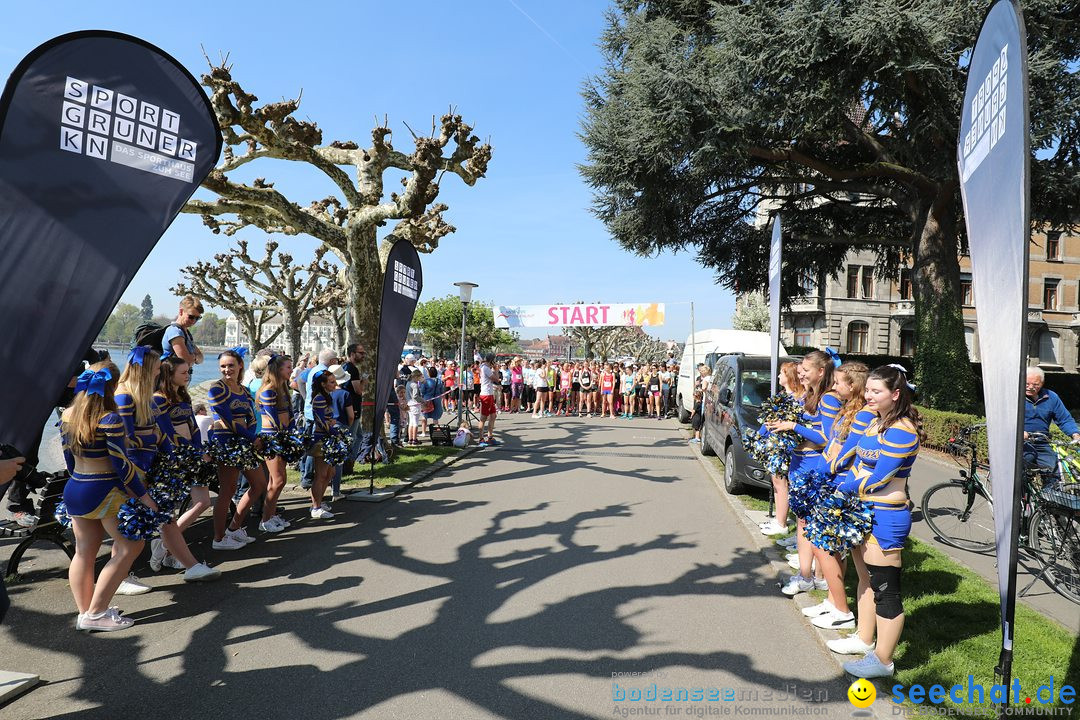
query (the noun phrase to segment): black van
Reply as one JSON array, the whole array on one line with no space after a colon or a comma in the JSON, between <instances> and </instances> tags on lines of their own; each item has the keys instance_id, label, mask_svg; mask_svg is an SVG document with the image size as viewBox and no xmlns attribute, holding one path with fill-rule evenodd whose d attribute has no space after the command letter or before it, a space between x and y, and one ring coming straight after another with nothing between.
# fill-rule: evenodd
<instances>
[{"instance_id":1,"label":"black van","mask_svg":"<svg viewBox=\"0 0 1080 720\"><path fill-rule=\"evenodd\" d=\"M766 356L749 356L736 354L719 357L715 365L710 388L704 397L704 412L701 443L702 453L708 455L721 455L724 460L724 475L725 489L730 493L740 492L745 484L768 489L771 485L771 478L762 466L747 455L741 439L744 427L756 432L760 426L758 418L761 402L771 395L770 357ZM798 361L798 358L782 357L779 362Z\"/></svg>"}]
</instances>

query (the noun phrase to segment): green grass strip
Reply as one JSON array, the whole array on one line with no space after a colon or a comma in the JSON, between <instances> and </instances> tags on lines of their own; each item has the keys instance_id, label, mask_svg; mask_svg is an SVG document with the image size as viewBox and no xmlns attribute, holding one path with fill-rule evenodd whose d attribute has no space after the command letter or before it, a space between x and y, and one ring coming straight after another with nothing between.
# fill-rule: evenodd
<instances>
[{"instance_id":1,"label":"green grass strip","mask_svg":"<svg viewBox=\"0 0 1080 720\"><path fill-rule=\"evenodd\" d=\"M407 480L424 469L441 460L458 454L460 450L454 447L422 445L418 446L398 448L393 462L389 464L375 463L375 487L381 488ZM357 464L353 473L344 475L342 479L342 488L366 488L369 483L371 465L361 465ZM287 482L296 484L300 482L300 473L291 467L287 471Z\"/></svg>"}]
</instances>

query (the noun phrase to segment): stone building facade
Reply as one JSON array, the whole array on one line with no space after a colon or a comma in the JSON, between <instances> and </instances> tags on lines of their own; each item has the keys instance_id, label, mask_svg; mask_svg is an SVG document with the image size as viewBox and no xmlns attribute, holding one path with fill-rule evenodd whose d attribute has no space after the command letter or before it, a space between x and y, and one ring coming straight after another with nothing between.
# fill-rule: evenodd
<instances>
[{"instance_id":1,"label":"stone building facade","mask_svg":"<svg viewBox=\"0 0 1080 720\"><path fill-rule=\"evenodd\" d=\"M914 350L914 304L909 270L904 270L898 280L885 280L876 271L874 254L869 252L851 252L839 277L826 279L806 277L801 284L805 291L782 316L783 344L816 347L832 346L844 354L873 354L911 356ZM1080 341L1080 236L1055 233L1036 233L1031 240L1029 270L1028 347L1029 363L1051 371L1077 372ZM960 259L965 338L971 360L979 362L980 356L970 258L964 254Z\"/></svg>"}]
</instances>

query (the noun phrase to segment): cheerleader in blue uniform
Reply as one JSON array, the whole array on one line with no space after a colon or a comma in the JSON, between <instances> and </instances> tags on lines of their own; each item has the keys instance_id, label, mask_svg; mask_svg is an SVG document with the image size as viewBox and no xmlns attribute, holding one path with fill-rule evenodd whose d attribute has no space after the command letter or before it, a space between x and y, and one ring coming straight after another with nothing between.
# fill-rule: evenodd
<instances>
[{"instance_id":1,"label":"cheerleader in blue uniform","mask_svg":"<svg viewBox=\"0 0 1080 720\"><path fill-rule=\"evenodd\" d=\"M924 436L918 411L913 406L914 389L901 365L888 365L876 369L867 377L866 408L876 416L854 446L854 464L837 482L841 490L858 493L860 498L872 503L874 514L872 529L862 544L852 550L859 579L857 595L858 634L828 642L830 649L841 654L866 654L861 660L845 663L844 670L858 678L890 677L894 673L893 656L904 625L904 616L901 598L901 552L911 528L911 513L906 491L906 484Z\"/></svg>"},{"instance_id":2,"label":"cheerleader in blue uniform","mask_svg":"<svg viewBox=\"0 0 1080 720\"><path fill-rule=\"evenodd\" d=\"M121 506L132 496L156 512L158 506L148 494L139 472L128 456L128 441L123 421L117 412L115 393L119 371L111 362L96 363L78 377L75 400L62 414L61 427L64 455L70 478L64 489L64 503L71 518L76 541L76 550L69 569L69 582L79 613L76 627L81 630L114 631L130 627L134 622L108 605L145 544L140 540L130 540L118 532L117 515ZM106 532L113 538L113 553L94 583L94 568L99 548Z\"/></svg>"},{"instance_id":3,"label":"cheerleader in blue uniform","mask_svg":"<svg viewBox=\"0 0 1080 720\"><path fill-rule=\"evenodd\" d=\"M789 512L788 479L787 475L773 474L771 478L775 502L775 518L760 524L761 534L770 535L787 533L787 520ZM804 394L804 389L798 375L799 363L788 361L780 365L777 381L782 391L801 401ZM796 546L797 536L789 536L777 542L786 549L792 549ZM767 427L762 426L759 430L759 435L767 435L769 431Z\"/></svg>"},{"instance_id":4,"label":"cheerleader in blue uniform","mask_svg":"<svg viewBox=\"0 0 1080 720\"><path fill-rule=\"evenodd\" d=\"M869 369L865 364L858 362L845 362L835 371L833 389L843 403L823 454L824 466L821 471L827 482L835 483L835 476L847 470L854 458L854 448L875 416L865 408L865 387ZM813 625L825 629L845 629L854 627L854 615L849 609L844 582L846 558L813 546L814 560L828 585L828 597L821 603L803 609L803 614L811 619Z\"/></svg>"},{"instance_id":5,"label":"cheerleader in blue uniform","mask_svg":"<svg viewBox=\"0 0 1080 720\"><path fill-rule=\"evenodd\" d=\"M191 445L201 452L201 437L195 424L190 397L186 386L190 380L189 363L174 355L161 360L155 384L156 390L152 398L153 410L162 435L177 452ZM193 486L190 491L194 505L183 516L159 527L161 537L151 540L150 568L157 573L164 565L184 571L184 580L190 582L214 580L220 577L221 571L198 561L191 552L182 533L209 505L209 491L204 485L197 489Z\"/></svg>"},{"instance_id":6,"label":"cheerleader in blue uniform","mask_svg":"<svg viewBox=\"0 0 1080 720\"><path fill-rule=\"evenodd\" d=\"M223 378L211 384L208 395L214 421L209 434L210 444L222 449L228 444L248 444L256 451L261 451L264 440L256 436L256 412L252 396L240 383L244 370L243 352L237 349L223 351L218 358L219 370ZM262 462L252 463L255 467L242 467L233 461L217 461L219 488L214 510L214 540L211 547L218 550L236 550L255 540L246 533L244 524L252 503L266 491L266 478ZM237 504L231 523L227 524L229 508L241 471L248 482L248 489ZM248 460L241 460L241 464L247 464Z\"/></svg>"},{"instance_id":7,"label":"cheerleader in blue uniform","mask_svg":"<svg viewBox=\"0 0 1080 720\"><path fill-rule=\"evenodd\" d=\"M323 500L325 493L334 473L334 467L324 460L322 441L332 433L336 421L333 411L331 394L337 387L335 375L326 370L321 370L315 376L311 384L313 421L312 444L309 453L314 462L315 474L311 490L312 506L310 512L311 519L333 519L333 514Z\"/></svg>"},{"instance_id":8,"label":"cheerleader in blue uniform","mask_svg":"<svg viewBox=\"0 0 1080 720\"><path fill-rule=\"evenodd\" d=\"M820 470L823 466L821 453L825 446L841 406L840 398L831 390L833 385L834 357L822 351L812 351L805 356L799 366L799 375L806 392L801 401L803 408L803 420L798 423L788 421L769 423L769 430L773 432L794 430L803 440L792 452L788 475L790 487L799 484L791 481L812 470ZM813 548L805 536L805 513L797 521L797 542L799 573L790 577L780 590L785 594L791 596L814 589L827 589L819 567L815 579L813 565Z\"/></svg>"},{"instance_id":9,"label":"cheerleader in blue uniform","mask_svg":"<svg viewBox=\"0 0 1080 720\"><path fill-rule=\"evenodd\" d=\"M263 375L263 382L257 396L257 405L261 420L261 434L268 437L295 429L289 383L293 368L293 362L287 355L271 355ZM290 523L277 514L277 503L286 482L286 459L279 454L266 459L269 482L259 529L265 532L277 533L288 527Z\"/></svg>"}]
</instances>

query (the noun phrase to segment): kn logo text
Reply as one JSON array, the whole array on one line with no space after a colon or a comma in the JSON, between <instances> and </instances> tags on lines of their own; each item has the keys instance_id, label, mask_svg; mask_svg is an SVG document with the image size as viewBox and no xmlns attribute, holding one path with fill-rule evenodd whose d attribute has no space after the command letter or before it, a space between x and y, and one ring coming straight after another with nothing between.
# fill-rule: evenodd
<instances>
[{"instance_id":1,"label":"kn logo text","mask_svg":"<svg viewBox=\"0 0 1080 720\"><path fill-rule=\"evenodd\" d=\"M161 106L69 76L65 80L60 122L60 149L186 182L193 182L197 143L180 136L181 118L179 114Z\"/></svg>"}]
</instances>

